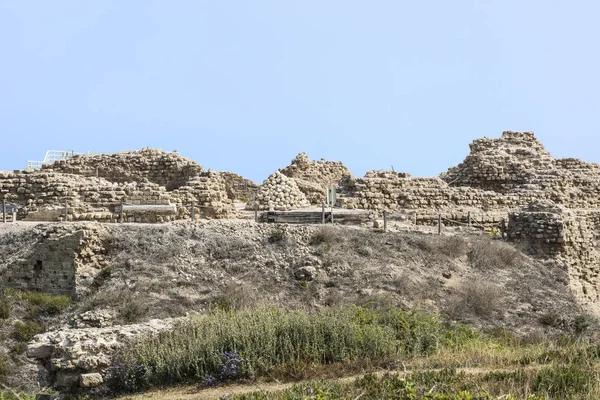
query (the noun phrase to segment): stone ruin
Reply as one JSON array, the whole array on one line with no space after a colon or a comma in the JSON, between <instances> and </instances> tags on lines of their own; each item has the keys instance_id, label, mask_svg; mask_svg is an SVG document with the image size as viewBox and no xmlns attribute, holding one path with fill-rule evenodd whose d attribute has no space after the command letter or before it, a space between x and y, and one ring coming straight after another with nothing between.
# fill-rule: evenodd
<instances>
[{"instance_id":1,"label":"stone ruin","mask_svg":"<svg viewBox=\"0 0 600 400\"><path fill-rule=\"evenodd\" d=\"M352 177L352 173L343 163L339 162L326 161L322 159L318 161L311 161L305 152L301 152L294 158L289 166L281 170L281 173L295 180L298 187L306 196L308 201L314 205L320 205L324 203L326 194L327 187L338 187L343 179L347 179Z\"/></svg>"},{"instance_id":2,"label":"stone ruin","mask_svg":"<svg viewBox=\"0 0 600 400\"><path fill-rule=\"evenodd\" d=\"M298 187L295 180L285 175L281 171L276 171L263 182L258 191L254 200L250 200L247 204L246 209L251 210L255 210L255 204L258 204L258 209L262 211L280 211L291 210L299 208L306 207L310 205L304 194Z\"/></svg>"},{"instance_id":3,"label":"stone ruin","mask_svg":"<svg viewBox=\"0 0 600 400\"><path fill-rule=\"evenodd\" d=\"M578 213L549 201L537 201L533 202L529 205L509 214L508 235L509 240L524 246L525 250L540 258L550 258L562 265L569 275L569 286L582 305L596 313L600 313L600 253L597 248L596 243L598 236L598 211L593 211L586 213Z\"/></svg>"},{"instance_id":4,"label":"stone ruin","mask_svg":"<svg viewBox=\"0 0 600 400\"><path fill-rule=\"evenodd\" d=\"M230 218L236 215L232 200L229 198L225 182L219 173L204 170L201 166L175 152L168 153L161 150L145 149L144 150L112 154L77 156L45 166L40 170L31 170L8 172L0 172L0 196L8 202L20 205L18 219L45 221L70 220L93 220L103 222L116 222L121 218L120 207L121 200L128 206L137 205L124 210L123 219L128 222L164 222L189 217L192 202L197 209L196 216L211 218Z\"/></svg>"},{"instance_id":5,"label":"stone ruin","mask_svg":"<svg viewBox=\"0 0 600 400\"><path fill-rule=\"evenodd\" d=\"M529 247L539 254L564 262L581 298L593 303L598 295L596 277L599 263L595 243L600 235L600 165L571 158L554 159L532 132L505 132L497 139L484 138L472 141L469 153L463 162L437 177L421 178L393 171L372 171L356 179L341 162L312 161L303 152L294 158L289 166L274 173L259 186L236 174L206 171L199 165L175 152L147 149L110 155L76 156L33 171L0 172L0 194L6 201L20 205L19 218L29 220L87 220L114 222L120 218L119 207L122 200L131 208L124 210L124 221L141 222L162 222L189 217L191 203L195 204L195 216L209 218L236 218L234 201L247 202L246 209L253 210L257 201L261 211L297 209L324 202L326 186L337 186L339 208L368 210L376 219L385 210L392 219L395 214L411 215L412 222L421 225L435 225L441 213L445 224L464 224L469 213L479 226L489 229L506 220L511 240L528 241ZM69 210L65 216L65 201ZM70 290L68 284L61 290Z\"/></svg>"}]
</instances>

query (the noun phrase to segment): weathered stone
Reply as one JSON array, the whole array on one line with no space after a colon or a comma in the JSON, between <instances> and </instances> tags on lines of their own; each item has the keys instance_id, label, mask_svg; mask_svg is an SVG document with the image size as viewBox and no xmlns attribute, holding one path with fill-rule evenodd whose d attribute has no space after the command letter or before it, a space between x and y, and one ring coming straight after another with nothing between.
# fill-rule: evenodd
<instances>
[{"instance_id":1,"label":"weathered stone","mask_svg":"<svg viewBox=\"0 0 600 400\"><path fill-rule=\"evenodd\" d=\"M39 343L35 343L28 345L26 352L28 358L36 359L40 359L49 358L52 354L54 350L54 346L49 344Z\"/></svg>"},{"instance_id":2,"label":"weathered stone","mask_svg":"<svg viewBox=\"0 0 600 400\"><path fill-rule=\"evenodd\" d=\"M97 387L103 383L103 379L101 374L97 373L90 373L88 374L83 374L80 376L79 385L80 387L85 388Z\"/></svg>"},{"instance_id":3,"label":"weathered stone","mask_svg":"<svg viewBox=\"0 0 600 400\"><path fill-rule=\"evenodd\" d=\"M315 267L311 266L305 266L298 269L294 272L294 276L299 280L306 281L311 281L315 279L317 275L317 270Z\"/></svg>"},{"instance_id":4,"label":"weathered stone","mask_svg":"<svg viewBox=\"0 0 600 400\"><path fill-rule=\"evenodd\" d=\"M63 371L58 371L56 378L56 386L61 388L68 389L77 386L79 382L80 374L75 372Z\"/></svg>"}]
</instances>

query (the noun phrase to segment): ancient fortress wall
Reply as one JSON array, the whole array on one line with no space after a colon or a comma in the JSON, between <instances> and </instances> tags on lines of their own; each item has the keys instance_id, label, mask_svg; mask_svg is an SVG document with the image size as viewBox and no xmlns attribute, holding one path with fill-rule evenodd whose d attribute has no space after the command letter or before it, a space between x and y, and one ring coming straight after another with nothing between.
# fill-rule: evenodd
<instances>
[{"instance_id":1,"label":"ancient fortress wall","mask_svg":"<svg viewBox=\"0 0 600 400\"><path fill-rule=\"evenodd\" d=\"M600 312L600 253L597 248L595 239L598 231L593 222L584 215L579 215L569 210L550 202L537 201L510 215L508 234L509 239L520 244L538 257L553 259L563 265L569 276L569 286L581 304L596 312Z\"/></svg>"},{"instance_id":2,"label":"ancient fortress wall","mask_svg":"<svg viewBox=\"0 0 600 400\"><path fill-rule=\"evenodd\" d=\"M470 145L471 151L463 163L450 169L438 178L412 178L407 174L390 171L373 171L360 178L356 179L344 188L347 195L341 202L342 207L370 209L380 211L386 209L426 209L442 211L458 208L468 208L482 210L508 210L524 206L537 199L549 200L569 208L580 209L597 208L600 204L600 165L585 163L576 159L554 159L531 132L517 132L505 131L499 139L477 139Z\"/></svg>"},{"instance_id":3,"label":"ancient fortress wall","mask_svg":"<svg viewBox=\"0 0 600 400\"><path fill-rule=\"evenodd\" d=\"M51 294L75 297L88 292L95 277L105 265L104 261L103 232L102 228L87 226L63 227L55 225L53 226L36 228L30 232L31 236L29 242L12 254L7 254L9 262L0 264L0 289L9 288L20 290L45 292Z\"/></svg>"},{"instance_id":4,"label":"ancient fortress wall","mask_svg":"<svg viewBox=\"0 0 600 400\"><path fill-rule=\"evenodd\" d=\"M69 159L57 161L53 164L44 166L43 168L63 173L91 177L100 177L112 182L122 183L129 182L151 182L163 186L168 190L175 189L204 172L203 168L195 162L174 152L167 152L155 149L144 149L139 151L132 151L108 155L104 154L98 155L78 155Z\"/></svg>"},{"instance_id":5,"label":"ancient fortress wall","mask_svg":"<svg viewBox=\"0 0 600 400\"><path fill-rule=\"evenodd\" d=\"M291 162L289 166L281 170L282 174L294 179L299 189L303 192L310 203L316 205L320 205L324 202L326 190L329 186L337 187L344 177L351 177L353 173L341 162L335 162L322 160L314 161L310 160L306 153L302 152L297 155Z\"/></svg>"},{"instance_id":6,"label":"ancient fortress wall","mask_svg":"<svg viewBox=\"0 0 600 400\"><path fill-rule=\"evenodd\" d=\"M0 196L7 201L21 206L19 219L48 221L67 220L95 220L103 222L116 222L120 217L120 206L121 200L127 205L172 206L148 208L125 209L123 219L132 222L164 222L186 217L190 214L192 203L197 207L197 217L206 216L212 218L229 218L236 215L232 202L228 197L226 183L219 174L211 171L206 172L196 163L175 153L168 153L158 150L147 149L137 152L131 152L109 155L77 156L73 158L59 161L40 170L28 171L0 172ZM68 214L65 216L65 202L68 206Z\"/></svg>"}]
</instances>

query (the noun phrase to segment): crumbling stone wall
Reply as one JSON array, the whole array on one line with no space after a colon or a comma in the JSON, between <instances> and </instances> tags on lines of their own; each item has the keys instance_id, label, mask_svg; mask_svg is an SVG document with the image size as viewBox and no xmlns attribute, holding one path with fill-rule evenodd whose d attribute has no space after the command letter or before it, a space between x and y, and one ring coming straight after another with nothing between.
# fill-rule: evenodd
<instances>
[{"instance_id":1,"label":"crumbling stone wall","mask_svg":"<svg viewBox=\"0 0 600 400\"><path fill-rule=\"evenodd\" d=\"M438 178L412 178L407 174L390 171L371 171L363 178L358 178L353 181L353 191L345 190L349 195L340 198L340 206L346 208L359 208L379 211L401 209L417 210L421 209L438 211L462 207L481 210L506 210L527 201L527 197L513 196L503 196L495 192L479 190L467 187L451 187L445 182Z\"/></svg>"},{"instance_id":2,"label":"crumbling stone wall","mask_svg":"<svg viewBox=\"0 0 600 400\"><path fill-rule=\"evenodd\" d=\"M184 184L189 180L194 178L204 171L202 167L195 162L174 152L166 152L162 150L146 148L139 151L133 151L114 154L88 155L78 155L72 158L58 161L50 165L44 165L43 168L63 173L91 177L101 177L110 182L122 183L127 182L151 182L163 186L168 190L172 190Z\"/></svg>"},{"instance_id":3,"label":"crumbling stone wall","mask_svg":"<svg viewBox=\"0 0 600 400\"><path fill-rule=\"evenodd\" d=\"M536 139L533 132L519 132L505 131L499 139L484 138L475 140L470 146L471 152L461 164L448 170L441 178L452 186L463 186L493 191L507 195L527 196L533 199L547 199L570 208L594 208L600 206L600 166L572 158L562 159L555 159L545 150L543 145Z\"/></svg>"},{"instance_id":4,"label":"crumbling stone wall","mask_svg":"<svg viewBox=\"0 0 600 400\"><path fill-rule=\"evenodd\" d=\"M570 288L577 297L581 304L596 312L600 311L600 257L595 240L594 223L585 215L581 215L548 201L536 201L516 212L510 214L508 236L511 241L522 242L532 254L542 258L551 258L560 263L568 271Z\"/></svg>"},{"instance_id":5,"label":"crumbling stone wall","mask_svg":"<svg viewBox=\"0 0 600 400\"><path fill-rule=\"evenodd\" d=\"M52 387L64 391L74 391L80 388L89 389L102 386L111 364L111 356L117 351L137 339L172 329L175 320L153 320L147 323L112 327L75 329L65 329L46 333L36 336L35 343L30 344L27 349L27 357L37 360L39 371L39 382L42 387Z\"/></svg>"},{"instance_id":6,"label":"crumbling stone wall","mask_svg":"<svg viewBox=\"0 0 600 400\"><path fill-rule=\"evenodd\" d=\"M341 162L326 161L322 159L317 161L311 161L305 152L301 152L291 162L289 166L281 170L281 173L295 180L298 187L305 195L308 201L312 204L322 204L325 200L326 189L330 186L337 187L343 178L352 176L350 170Z\"/></svg>"},{"instance_id":7,"label":"crumbling stone wall","mask_svg":"<svg viewBox=\"0 0 600 400\"><path fill-rule=\"evenodd\" d=\"M115 222L119 220L120 203L143 205L173 205L173 207L159 207L126 211L124 218L125 222L145 222L149 223L170 221L189 216L192 202L201 210L196 215L200 217L215 218L229 218L236 215L233 205L227 194L226 187L220 176L213 171L199 172L202 168L194 164L184 164L179 155L169 162L172 157L171 153L158 152L161 162L153 161L152 157L138 164L133 163L134 169L123 177L112 181L102 177L85 176L86 169L78 171L79 175L57 172L57 169L48 168L36 171L18 171L7 173L0 173L0 198L19 205L19 219L43 221L74 220L92 220L104 222ZM88 166L83 161L87 160L88 155L63 161L67 170L73 170L70 164ZM119 154L116 160L124 159L128 163L112 165L111 173L117 174L121 167L131 164L132 157L124 158ZM142 160L144 154L156 154L150 150L136 153L133 160ZM157 179L158 171L166 168L163 178ZM96 156L101 161L111 160L111 156ZM68 214L65 216L65 203L68 203ZM148 180L161 181L165 186ZM126 181L135 178L141 181ZM178 188L169 191L169 186ZM168 162L174 163L170 168Z\"/></svg>"},{"instance_id":8,"label":"crumbling stone wall","mask_svg":"<svg viewBox=\"0 0 600 400\"><path fill-rule=\"evenodd\" d=\"M188 182L183 186L172 192L172 193L181 211L180 216L186 216L191 212L189 205L194 204L197 209L195 214L197 217L210 218L232 218L236 216L235 208L232 201L227 195L226 185L221 175L210 170L199 175L199 176Z\"/></svg>"},{"instance_id":9,"label":"crumbling stone wall","mask_svg":"<svg viewBox=\"0 0 600 400\"><path fill-rule=\"evenodd\" d=\"M420 211L424 213L442 211L446 212L462 210L477 212L507 212L526 205L535 200L548 200L572 209L596 209L600 207L600 165L586 163L576 159L554 159L531 132L519 132L505 131L499 139L477 139L470 146L472 150L463 163L450 169L439 178L411 178L408 174L391 171L371 171L362 178L342 180L340 190L341 196L339 205L346 208L360 208L380 212L384 210L392 211L399 209Z\"/></svg>"},{"instance_id":10,"label":"crumbling stone wall","mask_svg":"<svg viewBox=\"0 0 600 400\"><path fill-rule=\"evenodd\" d=\"M247 202L255 197L259 186L252 181L232 172L218 172L224 183L228 198L233 201L240 201Z\"/></svg>"},{"instance_id":11,"label":"crumbling stone wall","mask_svg":"<svg viewBox=\"0 0 600 400\"><path fill-rule=\"evenodd\" d=\"M27 291L36 291L58 295L66 295L74 297L88 292L91 283L100 270L105 265L102 229L98 227L76 226L55 226L35 228L31 233L33 237L31 243L27 244L16 253L8 256L8 262L0 266L0 289L8 288Z\"/></svg>"}]
</instances>

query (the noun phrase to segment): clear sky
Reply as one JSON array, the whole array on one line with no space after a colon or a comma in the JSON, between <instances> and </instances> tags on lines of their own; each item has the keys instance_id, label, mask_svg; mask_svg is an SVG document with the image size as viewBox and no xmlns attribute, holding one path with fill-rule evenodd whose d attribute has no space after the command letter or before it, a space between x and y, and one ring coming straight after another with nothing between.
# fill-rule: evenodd
<instances>
[{"instance_id":1,"label":"clear sky","mask_svg":"<svg viewBox=\"0 0 600 400\"><path fill-rule=\"evenodd\" d=\"M305 150L312 159L342 160L357 176L373 169L393 169L419 176L436 176L468 155L468 143L479 137L498 137L503 130L533 130L553 155L600 162L600 2L555 0L387 1L369 0L235 1L219 0L0 0L0 170L21 169L27 159L40 160L48 148L100 153L153 147L178 151L208 168L234 171L259 182L279 167L285 167L298 152Z\"/></svg>"}]
</instances>

